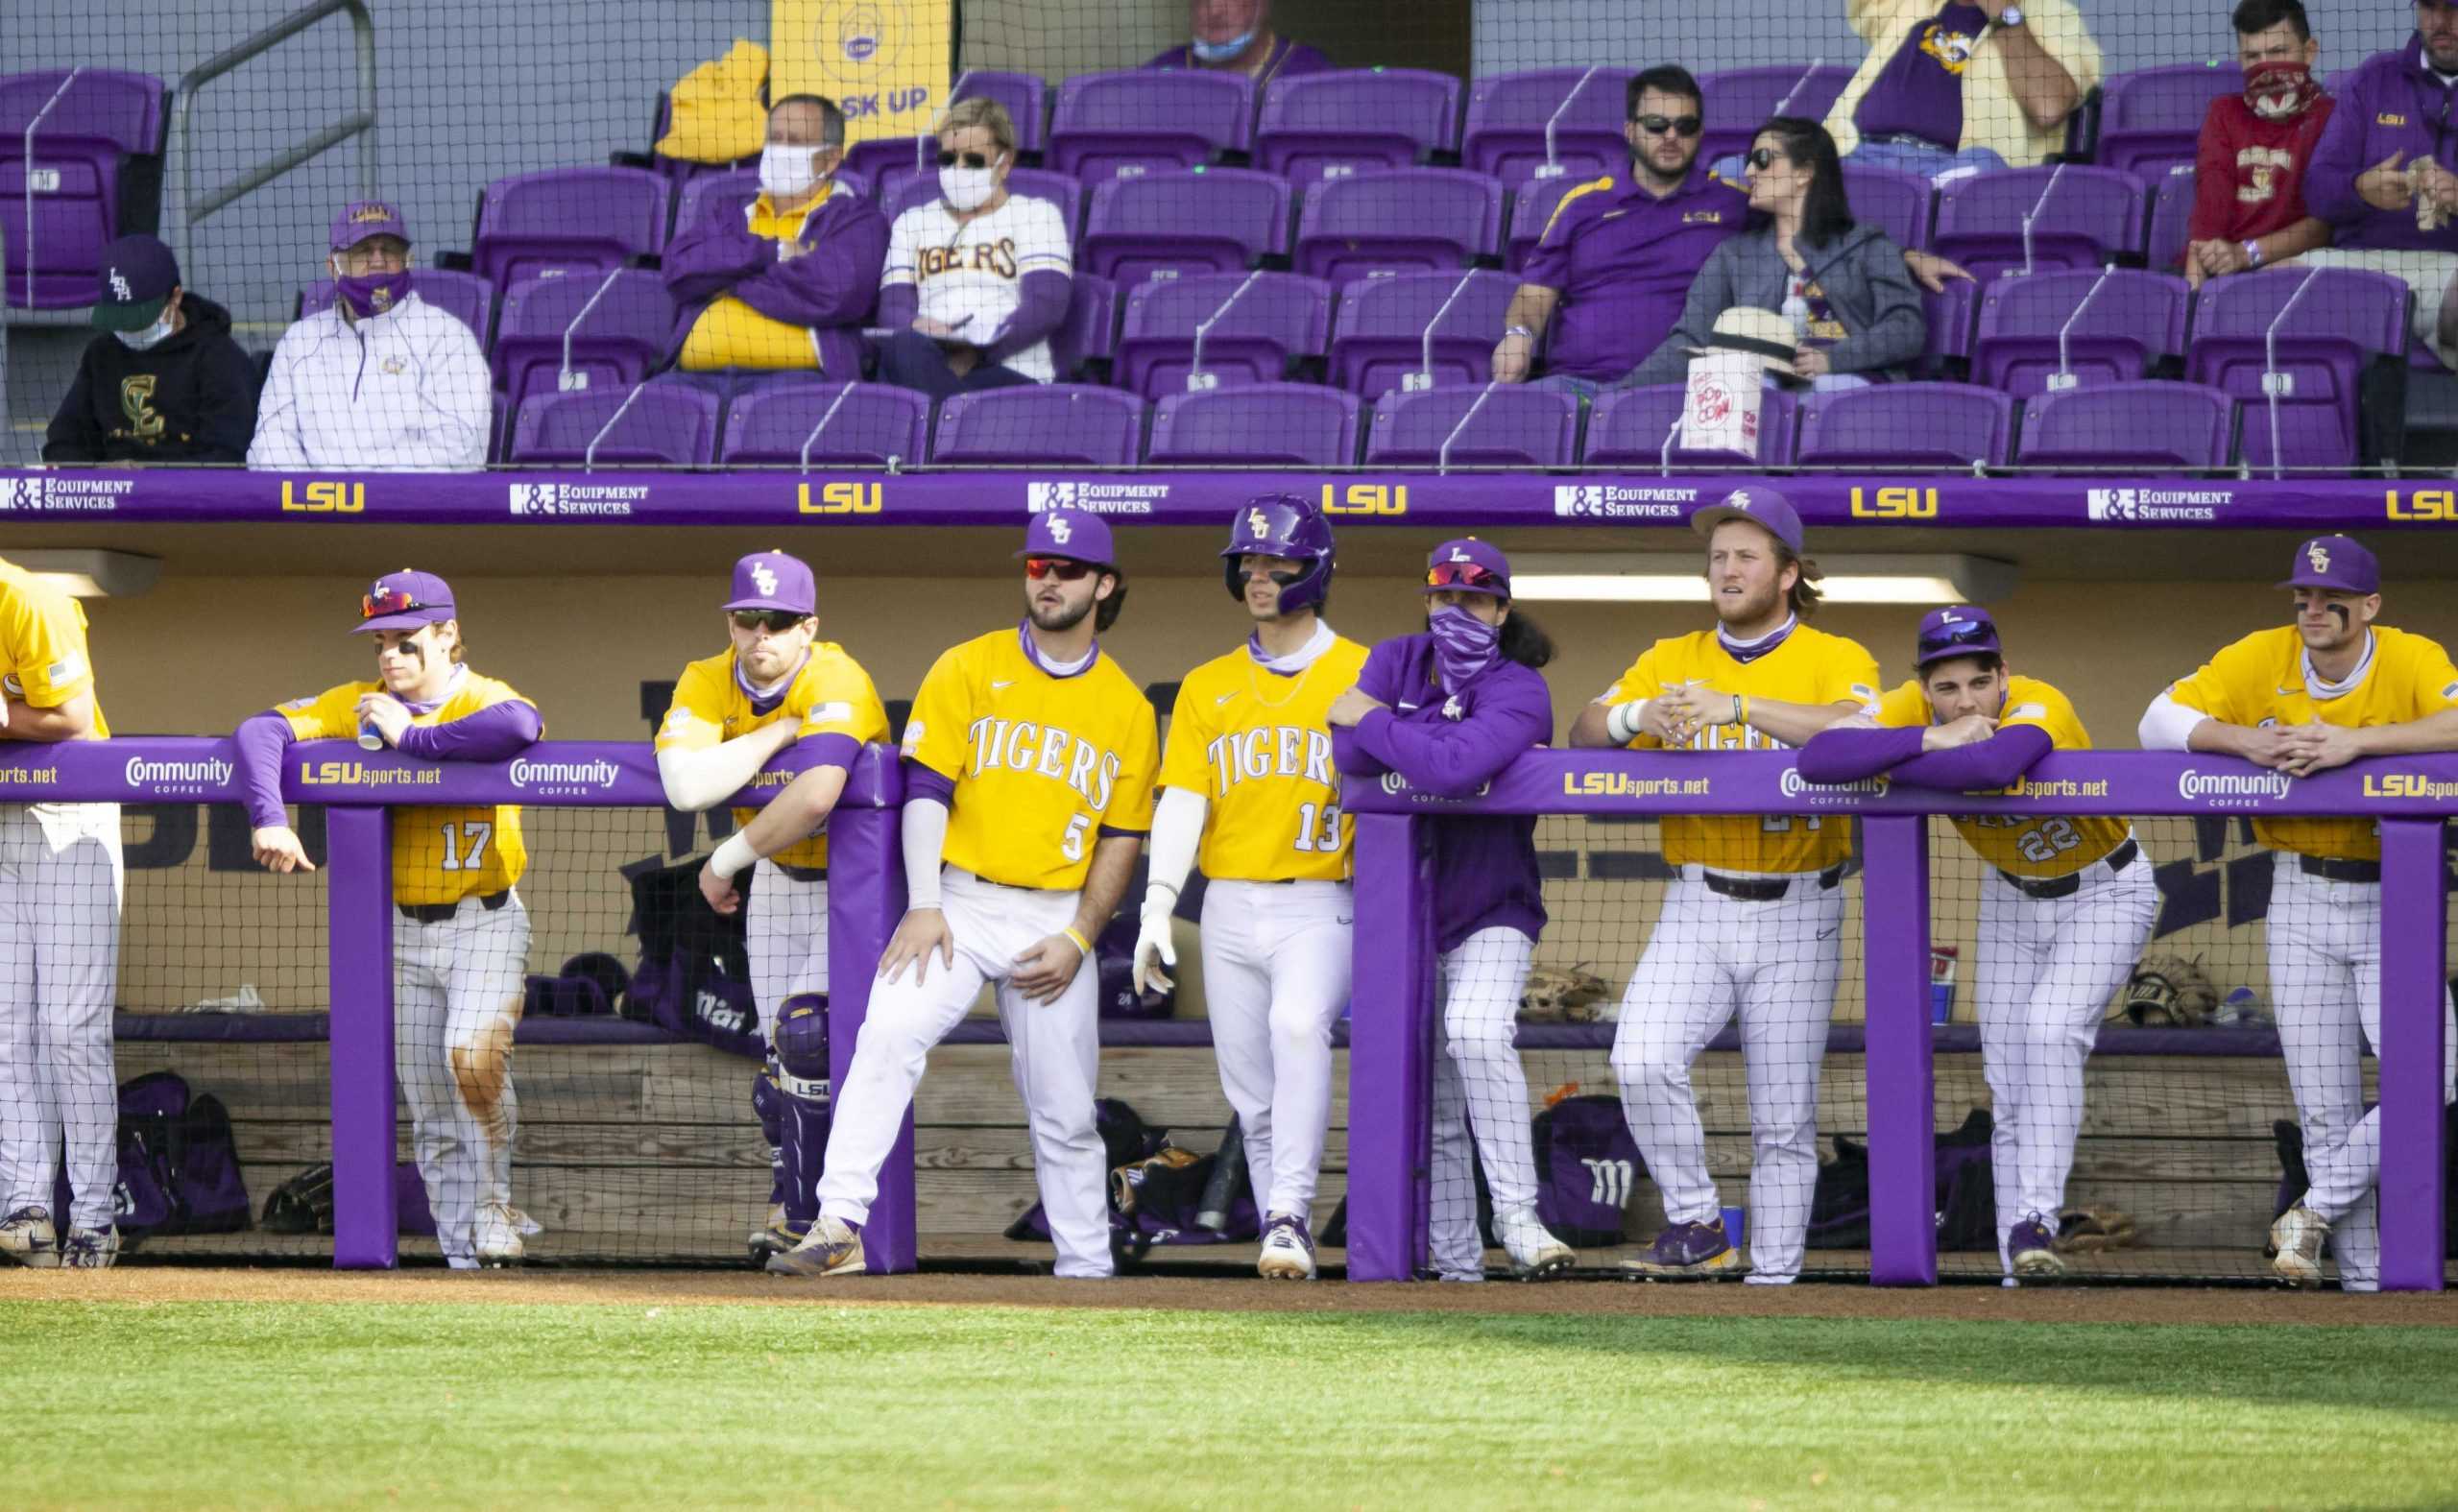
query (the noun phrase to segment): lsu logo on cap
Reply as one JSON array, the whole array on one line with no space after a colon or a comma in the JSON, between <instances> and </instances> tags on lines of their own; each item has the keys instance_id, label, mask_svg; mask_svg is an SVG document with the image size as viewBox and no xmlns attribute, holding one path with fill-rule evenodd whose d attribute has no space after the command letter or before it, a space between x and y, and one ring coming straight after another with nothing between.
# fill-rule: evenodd
<instances>
[{"instance_id":1,"label":"lsu logo on cap","mask_svg":"<svg viewBox=\"0 0 2458 1512\"><path fill-rule=\"evenodd\" d=\"M1723 502L1725 506L1747 512L1752 509L1755 501L1746 489L1734 491Z\"/></svg>"},{"instance_id":2,"label":"lsu logo on cap","mask_svg":"<svg viewBox=\"0 0 2458 1512\"><path fill-rule=\"evenodd\" d=\"M115 299L122 302L133 302L133 299L132 286L120 271L114 267L109 271L108 281Z\"/></svg>"},{"instance_id":3,"label":"lsu logo on cap","mask_svg":"<svg viewBox=\"0 0 2458 1512\"><path fill-rule=\"evenodd\" d=\"M1473 561L1472 556L1461 548L1455 546L1448 560L1454 563L1468 563Z\"/></svg>"},{"instance_id":4,"label":"lsu logo on cap","mask_svg":"<svg viewBox=\"0 0 2458 1512\"><path fill-rule=\"evenodd\" d=\"M779 581L777 574L764 564L756 564L751 570L751 575L759 593L763 596L773 596L778 592Z\"/></svg>"},{"instance_id":5,"label":"lsu logo on cap","mask_svg":"<svg viewBox=\"0 0 2458 1512\"><path fill-rule=\"evenodd\" d=\"M1070 543L1072 536L1072 525L1064 516L1054 516L1049 518L1048 533L1052 540L1062 546Z\"/></svg>"},{"instance_id":6,"label":"lsu logo on cap","mask_svg":"<svg viewBox=\"0 0 2458 1512\"><path fill-rule=\"evenodd\" d=\"M2325 573L2330 570L2330 559L2327 551L2321 541L2317 540L2308 543L2305 549L2305 555L2313 570L2319 573Z\"/></svg>"}]
</instances>

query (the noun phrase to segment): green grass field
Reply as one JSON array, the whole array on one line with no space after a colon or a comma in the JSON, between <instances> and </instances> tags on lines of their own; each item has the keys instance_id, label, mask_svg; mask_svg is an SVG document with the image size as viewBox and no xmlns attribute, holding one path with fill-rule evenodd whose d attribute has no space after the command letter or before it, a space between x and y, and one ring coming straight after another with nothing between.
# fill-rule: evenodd
<instances>
[{"instance_id":1,"label":"green grass field","mask_svg":"<svg viewBox=\"0 0 2458 1512\"><path fill-rule=\"evenodd\" d=\"M0 1302L0 1370L10 1407L0 1450L12 1507L545 1506L1539 1507L2426 1506L2458 1503L2458 1329L2062 1325L1402 1312L1301 1314L865 1305L833 1307Z\"/></svg>"}]
</instances>

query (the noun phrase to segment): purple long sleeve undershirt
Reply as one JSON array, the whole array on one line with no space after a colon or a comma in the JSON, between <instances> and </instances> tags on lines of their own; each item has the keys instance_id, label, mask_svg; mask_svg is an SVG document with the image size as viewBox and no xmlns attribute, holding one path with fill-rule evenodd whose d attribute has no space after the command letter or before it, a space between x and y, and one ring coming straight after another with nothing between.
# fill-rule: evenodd
<instances>
[{"instance_id":1,"label":"purple long sleeve undershirt","mask_svg":"<svg viewBox=\"0 0 2458 1512\"><path fill-rule=\"evenodd\" d=\"M2009 786L2054 748L2048 732L2035 726L2017 726L2001 730L1985 740L1935 753L1921 752L1924 730L1918 727L1881 729L1832 729L1819 732L1801 750L1796 770L1808 781L1826 783L1854 781L1885 772L1894 780L1949 791L1982 791Z\"/></svg>"},{"instance_id":2,"label":"purple long sleeve undershirt","mask_svg":"<svg viewBox=\"0 0 2458 1512\"><path fill-rule=\"evenodd\" d=\"M977 343L985 364L998 366L1053 334L1063 322L1072 299L1072 276L1050 270L1039 270L1025 274L1020 282L1018 306L998 330ZM911 283L897 283L881 288L877 318L881 328L898 331L909 329L919 313L919 287Z\"/></svg>"},{"instance_id":3,"label":"purple long sleeve undershirt","mask_svg":"<svg viewBox=\"0 0 2458 1512\"><path fill-rule=\"evenodd\" d=\"M396 747L402 755L427 760L487 762L506 759L532 745L542 732L542 720L533 705L510 699L439 725L408 727ZM296 737L287 717L269 709L245 720L234 733L237 774L253 828L285 825L286 812L280 794L280 756Z\"/></svg>"}]
</instances>

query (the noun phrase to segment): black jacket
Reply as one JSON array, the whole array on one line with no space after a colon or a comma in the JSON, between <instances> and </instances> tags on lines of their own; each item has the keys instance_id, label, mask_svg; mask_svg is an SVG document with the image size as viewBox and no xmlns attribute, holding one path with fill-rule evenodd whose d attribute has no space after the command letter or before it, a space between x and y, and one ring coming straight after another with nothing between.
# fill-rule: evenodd
<instances>
[{"instance_id":1,"label":"black jacket","mask_svg":"<svg viewBox=\"0 0 2458 1512\"><path fill-rule=\"evenodd\" d=\"M133 350L111 333L99 334L84 350L75 381L48 428L41 458L49 463L244 463L254 430L259 384L254 365L230 335L231 320L225 308L191 292L182 297L183 326L147 352Z\"/></svg>"}]
</instances>

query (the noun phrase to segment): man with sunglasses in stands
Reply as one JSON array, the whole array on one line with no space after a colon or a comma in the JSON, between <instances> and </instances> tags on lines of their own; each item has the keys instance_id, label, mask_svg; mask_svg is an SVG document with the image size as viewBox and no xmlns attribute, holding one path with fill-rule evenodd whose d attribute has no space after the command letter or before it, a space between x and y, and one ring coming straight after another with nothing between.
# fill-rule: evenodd
<instances>
[{"instance_id":1,"label":"man with sunglasses in stands","mask_svg":"<svg viewBox=\"0 0 2458 1512\"><path fill-rule=\"evenodd\" d=\"M1490 362L1495 381L1521 382L1534 375L1536 350L1549 323L1557 321L1546 351L1544 380L1587 396L1626 378L1675 329L1690 286L1715 248L1741 229L1748 212L1746 193L1697 162L1703 125L1703 96L1698 81L1684 68L1667 63L1638 74L1627 86L1625 135L1632 156L1627 173L1606 173L1568 190L1558 202L1526 266ZM1931 291L1942 290L1945 277L1969 277L1962 268L1931 254L1906 251L1905 263Z\"/></svg>"},{"instance_id":2,"label":"man with sunglasses in stands","mask_svg":"<svg viewBox=\"0 0 2458 1512\"><path fill-rule=\"evenodd\" d=\"M1031 1136L1037 1178L1062 1278L1113 1276L1103 1142L1096 1126L1098 973L1087 958L1125 891L1151 822L1160 744L1151 703L1096 641L1116 622L1126 588L1103 519L1063 509L1032 516L1023 552L1025 619L945 651L923 681L903 738L906 790L901 824L908 909L883 952L863 1025L836 1099L819 1192L821 1213L798 1247L768 1261L772 1273L816 1277L860 1274L866 1267L860 1230L877 1196L879 1172L900 1131L931 1049L960 1022L985 984L993 984Z\"/></svg>"},{"instance_id":3,"label":"man with sunglasses in stands","mask_svg":"<svg viewBox=\"0 0 2458 1512\"><path fill-rule=\"evenodd\" d=\"M766 1064L755 1079L753 1100L771 1147L774 1184L767 1221L749 1241L757 1261L793 1248L817 1213L816 1181L827 1137L829 1114L827 822L861 745L888 738L886 715L868 673L836 643L817 640L814 575L807 564L778 550L745 556L735 565L727 613L729 649L687 665L655 740L659 770L667 802L682 812L702 812L747 787L769 759L798 742L810 763L761 809L735 809L735 832L717 847L700 874L701 893L717 912L730 915L744 905L735 878L754 870L746 935L754 1001L769 1045Z\"/></svg>"}]
</instances>

